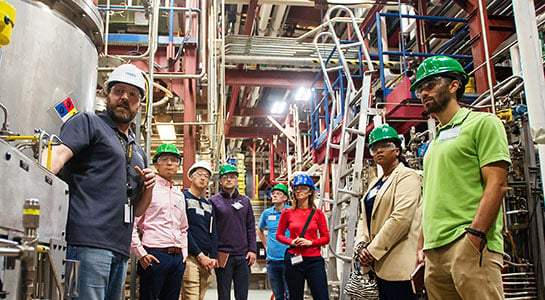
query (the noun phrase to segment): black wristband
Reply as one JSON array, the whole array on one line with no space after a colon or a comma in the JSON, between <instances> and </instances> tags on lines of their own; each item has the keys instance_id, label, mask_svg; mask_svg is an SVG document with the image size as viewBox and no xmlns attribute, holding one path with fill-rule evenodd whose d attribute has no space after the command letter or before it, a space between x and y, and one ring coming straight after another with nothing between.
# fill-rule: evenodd
<instances>
[{"instance_id":1,"label":"black wristband","mask_svg":"<svg viewBox=\"0 0 545 300\"><path fill-rule=\"evenodd\" d=\"M486 240L486 234L483 232L476 229L471 228L466 226L465 231L468 233L479 237L485 240Z\"/></svg>"}]
</instances>

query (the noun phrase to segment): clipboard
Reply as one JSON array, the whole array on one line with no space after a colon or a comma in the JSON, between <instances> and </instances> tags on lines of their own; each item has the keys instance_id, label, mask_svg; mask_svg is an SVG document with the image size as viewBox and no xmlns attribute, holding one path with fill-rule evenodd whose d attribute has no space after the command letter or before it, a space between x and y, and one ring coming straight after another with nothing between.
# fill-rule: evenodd
<instances>
[{"instance_id":1,"label":"clipboard","mask_svg":"<svg viewBox=\"0 0 545 300\"><path fill-rule=\"evenodd\" d=\"M227 262L229 257L229 253L224 252L220 251L217 251L217 253L218 267L223 268L225 268Z\"/></svg>"},{"instance_id":2,"label":"clipboard","mask_svg":"<svg viewBox=\"0 0 545 300\"><path fill-rule=\"evenodd\" d=\"M411 285L414 293L418 295L422 295L424 288L424 278L425 266L421 264L414 269L410 276Z\"/></svg>"}]
</instances>

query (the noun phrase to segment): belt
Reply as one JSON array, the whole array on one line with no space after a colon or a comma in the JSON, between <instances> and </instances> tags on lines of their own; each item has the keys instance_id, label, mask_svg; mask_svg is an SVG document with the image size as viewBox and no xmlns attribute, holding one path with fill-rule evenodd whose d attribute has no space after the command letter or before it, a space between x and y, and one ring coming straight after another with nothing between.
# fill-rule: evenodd
<instances>
[{"instance_id":1,"label":"belt","mask_svg":"<svg viewBox=\"0 0 545 300\"><path fill-rule=\"evenodd\" d=\"M182 254L182 248L176 247L167 247L165 248L150 248L148 249L153 250L165 252L170 255Z\"/></svg>"}]
</instances>

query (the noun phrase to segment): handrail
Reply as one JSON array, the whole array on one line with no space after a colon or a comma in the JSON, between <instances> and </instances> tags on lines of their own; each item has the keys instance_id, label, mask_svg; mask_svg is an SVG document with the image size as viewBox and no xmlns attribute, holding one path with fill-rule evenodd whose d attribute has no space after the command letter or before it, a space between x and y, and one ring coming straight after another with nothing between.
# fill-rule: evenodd
<instances>
[{"instance_id":1,"label":"handrail","mask_svg":"<svg viewBox=\"0 0 545 300\"><path fill-rule=\"evenodd\" d=\"M334 26L330 17L330 14L336 10L342 10L348 13L350 17L349 17L352 24L353 28L359 28L358 24L357 24L355 16L351 10L341 5L337 5L329 9L326 14L326 20L329 27L332 32L334 32ZM371 59L369 55L369 52L364 42L364 39L362 35L360 30L355 30L358 40L361 44L369 71L374 71L374 67L372 63ZM333 39L336 41L337 48L340 49L339 43L337 39Z\"/></svg>"}]
</instances>

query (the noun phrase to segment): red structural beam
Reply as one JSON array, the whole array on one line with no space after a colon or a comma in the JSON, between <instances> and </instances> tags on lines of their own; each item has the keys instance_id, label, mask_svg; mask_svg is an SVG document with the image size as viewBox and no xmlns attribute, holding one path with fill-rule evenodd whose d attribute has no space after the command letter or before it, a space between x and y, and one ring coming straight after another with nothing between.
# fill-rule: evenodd
<instances>
[{"instance_id":1,"label":"red structural beam","mask_svg":"<svg viewBox=\"0 0 545 300\"><path fill-rule=\"evenodd\" d=\"M266 107L253 107L251 108L243 108L245 109L240 108L239 110L235 110L234 115L235 116L240 116L256 118L265 118L269 116L273 117L274 118L279 118L284 116L284 114L273 114L270 112L270 108Z\"/></svg>"},{"instance_id":2,"label":"red structural beam","mask_svg":"<svg viewBox=\"0 0 545 300\"><path fill-rule=\"evenodd\" d=\"M232 94L231 94L229 107L224 125L224 135L228 136L232 119L238 99L238 96L240 92L240 85L234 85L232 90ZM244 33L246 35L251 35L257 7L257 0L251 0L249 4L246 16L246 20L245 24ZM244 66L241 64L237 66L239 70ZM233 85L232 83L227 85Z\"/></svg>"},{"instance_id":3,"label":"red structural beam","mask_svg":"<svg viewBox=\"0 0 545 300\"><path fill-rule=\"evenodd\" d=\"M247 12L246 17L244 32L245 35L251 35L253 27L253 22L254 24L255 19L257 4L258 0L251 0L249 4Z\"/></svg>"},{"instance_id":4,"label":"red structural beam","mask_svg":"<svg viewBox=\"0 0 545 300\"><path fill-rule=\"evenodd\" d=\"M281 133L277 128L273 127L238 127L234 126L230 128L229 135L226 135L226 137L233 138L262 138L266 139L270 138L274 135Z\"/></svg>"},{"instance_id":5,"label":"red structural beam","mask_svg":"<svg viewBox=\"0 0 545 300\"><path fill-rule=\"evenodd\" d=\"M235 109L236 105L238 101L238 96L240 92L240 87L241 86L237 85L233 87L231 95L227 114L226 119L224 125L224 132L225 136L228 136L232 119Z\"/></svg>"},{"instance_id":6,"label":"red structural beam","mask_svg":"<svg viewBox=\"0 0 545 300\"><path fill-rule=\"evenodd\" d=\"M310 88L316 76L316 72L301 72L279 71L266 71L246 70L230 69L225 71L226 85L236 85L253 86L266 87L289 88L305 87ZM319 81L316 87L323 87L323 82Z\"/></svg>"},{"instance_id":7,"label":"red structural beam","mask_svg":"<svg viewBox=\"0 0 545 300\"><path fill-rule=\"evenodd\" d=\"M515 31L514 24L512 27L512 32L506 30L506 25L505 20L498 21L497 18L489 17L486 8L486 1L482 0L455 0L453 1L468 13L468 20L473 60L474 67L477 67L486 62L486 57L484 49L484 45L483 33L486 33L488 45L489 55L493 53L503 41ZM477 93L482 93L490 89L487 77L487 67L482 67L475 72L475 77ZM483 16L484 22L484 29L481 25L481 15L479 11L479 1L482 1L484 12ZM495 85L496 79L494 67L491 68L492 85Z\"/></svg>"},{"instance_id":8,"label":"red structural beam","mask_svg":"<svg viewBox=\"0 0 545 300\"><path fill-rule=\"evenodd\" d=\"M196 132L198 127L194 125L183 125L183 170L185 175L195 161L196 146L197 138ZM196 111L197 89L197 81L194 79L184 79L183 82L184 108L183 121L189 123L196 121ZM195 74L197 69L197 52L196 48L192 47L190 48L186 48L185 56L182 62L185 71L189 74ZM188 177L184 175L183 182L183 186L190 186L190 182Z\"/></svg>"}]
</instances>

